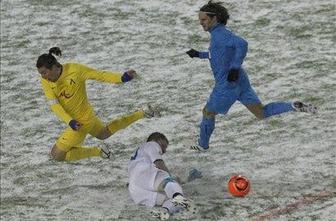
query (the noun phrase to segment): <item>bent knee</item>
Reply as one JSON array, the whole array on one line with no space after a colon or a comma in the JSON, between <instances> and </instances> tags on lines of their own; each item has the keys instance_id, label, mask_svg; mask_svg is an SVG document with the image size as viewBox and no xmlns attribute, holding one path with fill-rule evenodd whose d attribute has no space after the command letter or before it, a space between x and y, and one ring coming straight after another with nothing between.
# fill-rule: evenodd
<instances>
[{"instance_id":1,"label":"bent knee","mask_svg":"<svg viewBox=\"0 0 336 221\"><path fill-rule=\"evenodd\" d=\"M246 106L251 113L259 120L261 120L265 119L264 111L264 107L261 103L259 104L246 105Z\"/></svg>"},{"instance_id":2,"label":"bent knee","mask_svg":"<svg viewBox=\"0 0 336 221\"><path fill-rule=\"evenodd\" d=\"M262 112L260 113L256 113L255 116L258 120L262 120L265 119L264 113Z\"/></svg>"},{"instance_id":3,"label":"bent knee","mask_svg":"<svg viewBox=\"0 0 336 221\"><path fill-rule=\"evenodd\" d=\"M112 134L106 126L103 130L96 135L95 136L96 138L100 140L104 140L110 137Z\"/></svg>"},{"instance_id":4,"label":"bent knee","mask_svg":"<svg viewBox=\"0 0 336 221\"><path fill-rule=\"evenodd\" d=\"M61 150L55 145L54 145L50 152L50 154L51 158L58 161L62 161L65 160L66 152Z\"/></svg>"},{"instance_id":5,"label":"bent knee","mask_svg":"<svg viewBox=\"0 0 336 221\"><path fill-rule=\"evenodd\" d=\"M203 108L202 112L204 117L208 119L214 119L217 113L209 111L205 108Z\"/></svg>"}]
</instances>

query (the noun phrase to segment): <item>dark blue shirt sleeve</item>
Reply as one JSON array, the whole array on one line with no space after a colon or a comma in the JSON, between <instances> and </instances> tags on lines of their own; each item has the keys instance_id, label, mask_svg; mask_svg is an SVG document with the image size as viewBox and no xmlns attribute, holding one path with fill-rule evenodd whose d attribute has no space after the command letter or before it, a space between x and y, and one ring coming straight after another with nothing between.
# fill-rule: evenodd
<instances>
[{"instance_id":1,"label":"dark blue shirt sleeve","mask_svg":"<svg viewBox=\"0 0 336 221\"><path fill-rule=\"evenodd\" d=\"M203 51L199 52L199 58L202 59L209 59L209 52L208 52Z\"/></svg>"}]
</instances>

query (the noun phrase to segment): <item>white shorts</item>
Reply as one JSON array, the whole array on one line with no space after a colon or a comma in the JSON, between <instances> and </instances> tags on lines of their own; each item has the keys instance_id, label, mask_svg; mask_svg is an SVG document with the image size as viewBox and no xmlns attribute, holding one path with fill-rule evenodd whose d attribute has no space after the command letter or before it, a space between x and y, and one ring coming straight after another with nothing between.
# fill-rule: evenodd
<instances>
[{"instance_id":1,"label":"white shorts","mask_svg":"<svg viewBox=\"0 0 336 221\"><path fill-rule=\"evenodd\" d=\"M161 205L167 198L165 193L163 191L162 193L158 192L158 188L161 182L163 182L167 178L171 176L167 172L154 167L150 171L146 170L147 171L141 171L139 167L134 175L130 177L129 190L131 197L136 204L140 204L145 205L150 207L154 207L156 205Z\"/></svg>"}]
</instances>

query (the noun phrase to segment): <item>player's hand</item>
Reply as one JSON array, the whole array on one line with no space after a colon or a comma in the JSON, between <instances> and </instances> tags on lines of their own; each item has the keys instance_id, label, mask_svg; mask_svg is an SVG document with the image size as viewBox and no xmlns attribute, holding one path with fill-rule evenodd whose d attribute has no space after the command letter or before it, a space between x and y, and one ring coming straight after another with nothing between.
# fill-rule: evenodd
<instances>
[{"instance_id":1,"label":"player's hand","mask_svg":"<svg viewBox=\"0 0 336 221\"><path fill-rule=\"evenodd\" d=\"M78 120L73 119L69 122L69 126L74 130L77 131L81 128L82 124L77 121Z\"/></svg>"},{"instance_id":2,"label":"player's hand","mask_svg":"<svg viewBox=\"0 0 336 221\"><path fill-rule=\"evenodd\" d=\"M230 69L229 72L227 79L229 82L233 82L237 80L238 80L239 76L239 69Z\"/></svg>"},{"instance_id":3,"label":"player's hand","mask_svg":"<svg viewBox=\"0 0 336 221\"><path fill-rule=\"evenodd\" d=\"M131 69L125 72L124 73L122 77L122 82L127 82L131 80L137 76L137 74L135 70Z\"/></svg>"},{"instance_id":4,"label":"player's hand","mask_svg":"<svg viewBox=\"0 0 336 221\"><path fill-rule=\"evenodd\" d=\"M191 49L186 52L191 58L198 57L199 57L199 51L196 51L195 49Z\"/></svg>"}]
</instances>

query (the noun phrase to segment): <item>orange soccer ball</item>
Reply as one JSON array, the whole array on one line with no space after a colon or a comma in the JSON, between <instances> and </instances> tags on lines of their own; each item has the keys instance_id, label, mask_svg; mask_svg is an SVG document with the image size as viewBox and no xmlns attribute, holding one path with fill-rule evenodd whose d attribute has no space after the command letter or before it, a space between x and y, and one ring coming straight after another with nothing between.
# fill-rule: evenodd
<instances>
[{"instance_id":1,"label":"orange soccer ball","mask_svg":"<svg viewBox=\"0 0 336 221\"><path fill-rule=\"evenodd\" d=\"M246 196L249 192L251 187L249 180L245 177L241 175L236 175L231 177L228 183L228 190L231 194L232 195L236 197L242 197Z\"/></svg>"}]
</instances>

